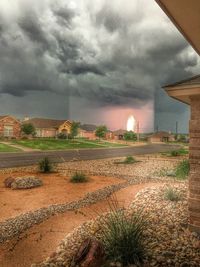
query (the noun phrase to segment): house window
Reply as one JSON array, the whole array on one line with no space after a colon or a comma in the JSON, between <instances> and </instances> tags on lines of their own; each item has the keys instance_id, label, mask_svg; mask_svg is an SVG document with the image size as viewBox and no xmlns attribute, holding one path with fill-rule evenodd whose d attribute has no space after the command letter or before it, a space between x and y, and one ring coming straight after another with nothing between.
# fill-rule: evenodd
<instances>
[{"instance_id":1,"label":"house window","mask_svg":"<svg viewBox=\"0 0 200 267\"><path fill-rule=\"evenodd\" d=\"M38 129L36 129L36 136L38 137L42 137L42 130Z\"/></svg>"},{"instance_id":2,"label":"house window","mask_svg":"<svg viewBox=\"0 0 200 267\"><path fill-rule=\"evenodd\" d=\"M13 135L13 126L4 126L4 136L7 137L12 137Z\"/></svg>"}]
</instances>

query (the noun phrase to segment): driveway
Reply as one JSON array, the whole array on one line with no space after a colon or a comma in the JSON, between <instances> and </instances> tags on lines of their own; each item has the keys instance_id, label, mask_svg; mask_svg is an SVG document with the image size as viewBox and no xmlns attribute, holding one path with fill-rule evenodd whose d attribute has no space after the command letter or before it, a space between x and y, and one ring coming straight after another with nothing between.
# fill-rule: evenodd
<instances>
[{"instance_id":1,"label":"driveway","mask_svg":"<svg viewBox=\"0 0 200 267\"><path fill-rule=\"evenodd\" d=\"M49 157L53 162L57 163L74 160L83 160L100 159L105 158L122 157L130 155L138 155L155 153L164 152L172 150L179 148L180 147L176 145L158 144L151 144L147 145L133 147L114 148L88 149L70 150L60 151L43 151L39 152L37 151L31 152L9 153L0 153L0 168L16 167L21 166L26 166L35 164L39 161L45 157Z\"/></svg>"}]
</instances>

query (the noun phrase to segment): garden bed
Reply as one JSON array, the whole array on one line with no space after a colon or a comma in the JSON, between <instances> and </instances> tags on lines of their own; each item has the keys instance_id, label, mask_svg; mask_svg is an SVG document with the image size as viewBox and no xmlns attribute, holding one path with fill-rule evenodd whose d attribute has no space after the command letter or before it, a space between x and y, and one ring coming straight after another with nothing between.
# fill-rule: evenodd
<instances>
[{"instance_id":1,"label":"garden bed","mask_svg":"<svg viewBox=\"0 0 200 267\"><path fill-rule=\"evenodd\" d=\"M162 185L159 187L154 187L145 189L137 194L136 198L127 211L128 213L142 210L147 219L147 227L144 233L144 243L146 251L146 255L144 259L144 266L155 266L159 267L164 266L175 267L195 267L200 266L200 240L196 234L191 232L187 228L188 217L187 208L187 186L184 182L178 185L174 185L176 189L182 196L181 201L173 202L164 198L164 195L167 185ZM53 266L63 266L68 267L76 251L84 239L90 236L96 236L97 240L101 238L102 219L99 217L96 219L85 223L66 236L66 237L60 244L55 253L54 253L41 264L33 264L32 266L36 267Z\"/></svg>"},{"instance_id":2,"label":"garden bed","mask_svg":"<svg viewBox=\"0 0 200 267\"><path fill-rule=\"evenodd\" d=\"M62 176L58 173L45 174L37 173L37 175L43 182L43 186L37 188L31 189L12 190L8 188L5 188L3 181L7 176L18 177L31 176L36 174L35 172L14 172L10 174L0 174L0 201L1 205L0 222L8 218L17 216L18 215L29 211L36 210L42 207L46 207L53 204L65 203L77 200L81 198L86 194L105 187L111 185L116 184L124 182L120 179L110 177L96 176L91 176L87 183L80 184L76 184L70 183L70 176Z\"/></svg>"}]
</instances>

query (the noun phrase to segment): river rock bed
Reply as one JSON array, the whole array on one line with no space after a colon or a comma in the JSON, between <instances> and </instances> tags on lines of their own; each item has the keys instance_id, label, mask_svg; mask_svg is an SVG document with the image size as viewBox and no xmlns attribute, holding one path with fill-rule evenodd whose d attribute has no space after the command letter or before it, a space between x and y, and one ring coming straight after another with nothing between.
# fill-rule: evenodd
<instances>
[{"instance_id":1,"label":"river rock bed","mask_svg":"<svg viewBox=\"0 0 200 267\"><path fill-rule=\"evenodd\" d=\"M147 219L148 226L145 231L145 241L144 241L147 252L144 266L167 267L196 267L200 266L200 238L194 233L190 232L187 228L188 215L187 212L187 186L184 182L177 185L173 185L183 198L177 202L172 202L169 200L165 200L164 195L166 189L168 185L166 184L159 187L153 187L145 189L138 193L135 200L131 205L127 212L141 211L142 210ZM99 239L102 223L101 216L94 220L88 221L67 235L65 239L60 244L55 253L54 253L42 263L32 265L32 267L45 267L49 266L54 267L62 266L69 267L75 253L83 240L90 236L95 236Z\"/></svg>"},{"instance_id":2,"label":"river rock bed","mask_svg":"<svg viewBox=\"0 0 200 267\"><path fill-rule=\"evenodd\" d=\"M91 175L100 175L121 178L125 178L129 179L133 177L148 178L150 179L155 178L161 178L166 179L160 173L164 171L162 170L169 171L173 170L177 165L180 160L157 159L157 158L152 159L137 157L138 162L131 164L116 164L116 162L122 161L124 158L94 160L77 161L62 163L57 166L57 170L63 175L69 175L73 173L78 170Z\"/></svg>"}]
</instances>

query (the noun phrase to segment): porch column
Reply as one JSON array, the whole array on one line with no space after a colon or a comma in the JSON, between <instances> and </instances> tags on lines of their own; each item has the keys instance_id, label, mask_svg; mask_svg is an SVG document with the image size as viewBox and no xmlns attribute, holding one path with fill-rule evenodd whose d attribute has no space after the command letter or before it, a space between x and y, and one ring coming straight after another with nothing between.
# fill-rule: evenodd
<instances>
[{"instance_id":1,"label":"porch column","mask_svg":"<svg viewBox=\"0 0 200 267\"><path fill-rule=\"evenodd\" d=\"M190 132L190 151L189 155L190 163L190 168L189 189L189 198L188 202L189 206L189 226L191 230L200 233L200 96L191 97L191 109Z\"/></svg>"}]
</instances>

